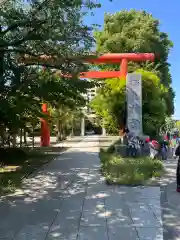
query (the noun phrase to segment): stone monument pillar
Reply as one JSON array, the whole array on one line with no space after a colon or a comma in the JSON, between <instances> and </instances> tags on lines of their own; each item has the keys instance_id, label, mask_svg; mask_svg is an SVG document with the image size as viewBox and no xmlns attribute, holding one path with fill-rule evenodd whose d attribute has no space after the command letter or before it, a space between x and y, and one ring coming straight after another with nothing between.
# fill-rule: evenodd
<instances>
[{"instance_id":1,"label":"stone monument pillar","mask_svg":"<svg viewBox=\"0 0 180 240\"><path fill-rule=\"evenodd\" d=\"M129 73L128 75L127 73L126 84L126 91L127 111L127 124L129 131L135 135L135 136L139 136L142 135L143 132L142 127L142 77L140 73Z\"/></svg>"}]
</instances>

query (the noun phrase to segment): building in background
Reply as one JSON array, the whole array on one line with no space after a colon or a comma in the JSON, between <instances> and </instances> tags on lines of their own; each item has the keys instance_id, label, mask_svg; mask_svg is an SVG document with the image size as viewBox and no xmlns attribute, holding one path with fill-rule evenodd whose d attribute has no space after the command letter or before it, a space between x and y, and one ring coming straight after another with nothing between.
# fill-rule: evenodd
<instances>
[{"instance_id":1,"label":"building in background","mask_svg":"<svg viewBox=\"0 0 180 240\"><path fill-rule=\"evenodd\" d=\"M94 111L90 108L90 103L93 99L96 96L98 87L95 86L95 87L88 89L87 88L87 92L81 95L86 99L86 101L87 103L85 107L82 108L83 115L81 123L81 135L84 136L85 134L89 134L90 132L94 133L96 132L95 129L97 129L97 118Z\"/></svg>"},{"instance_id":2,"label":"building in background","mask_svg":"<svg viewBox=\"0 0 180 240\"><path fill-rule=\"evenodd\" d=\"M83 94L82 94L85 99L86 99L87 103L87 104L83 109L86 114L94 114L94 112L89 106L89 104L93 99L96 95L98 87L97 89L96 85L94 88L91 88L87 90L87 93Z\"/></svg>"}]
</instances>

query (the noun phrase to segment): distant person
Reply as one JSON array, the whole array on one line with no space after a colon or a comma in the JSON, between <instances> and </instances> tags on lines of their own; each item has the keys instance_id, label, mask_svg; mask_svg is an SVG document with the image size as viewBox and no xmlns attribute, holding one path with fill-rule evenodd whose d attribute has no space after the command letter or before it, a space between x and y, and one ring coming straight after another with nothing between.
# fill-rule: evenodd
<instances>
[{"instance_id":1,"label":"distant person","mask_svg":"<svg viewBox=\"0 0 180 240\"><path fill-rule=\"evenodd\" d=\"M128 152L129 156L133 157L137 156L138 150L138 140L136 136L132 135L129 134L128 139Z\"/></svg>"},{"instance_id":2,"label":"distant person","mask_svg":"<svg viewBox=\"0 0 180 240\"><path fill-rule=\"evenodd\" d=\"M179 192L180 192L180 142L178 142L178 147L176 149L175 154L177 158L178 156L178 160L176 174L176 179L177 187L176 191Z\"/></svg>"},{"instance_id":3,"label":"distant person","mask_svg":"<svg viewBox=\"0 0 180 240\"><path fill-rule=\"evenodd\" d=\"M128 156L129 156L128 140L129 138L129 129L128 128L124 128L122 132L123 133L123 137L122 142L125 148L125 155Z\"/></svg>"},{"instance_id":4,"label":"distant person","mask_svg":"<svg viewBox=\"0 0 180 240\"><path fill-rule=\"evenodd\" d=\"M151 140L150 141L150 137L148 137L144 140L143 149L142 147L143 151L142 150L143 154L143 155L148 156L150 155L150 148L149 144Z\"/></svg>"},{"instance_id":5,"label":"distant person","mask_svg":"<svg viewBox=\"0 0 180 240\"><path fill-rule=\"evenodd\" d=\"M125 133L129 133L129 129L126 127L124 130Z\"/></svg>"},{"instance_id":6,"label":"distant person","mask_svg":"<svg viewBox=\"0 0 180 240\"><path fill-rule=\"evenodd\" d=\"M123 131L123 144L127 146L128 144L128 136L129 132L128 128L124 128Z\"/></svg>"},{"instance_id":7,"label":"distant person","mask_svg":"<svg viewBox=\"0 0 180 240\"><path fill-rule=\"evenodd\" d=\"M165 138L163 142L162 140L161 147L161 149L160 149L162 160L167 160L168 154L168 143L166 139Z\"/></svg>"},{"instance_id":8,"label":"distant person","mask_svg":"<svg viewBox=\"0 0 180 240\"><path fill-rule=\"evenodd\" d=\"M175 135L170 141L171 157L175 157L175 152L177 145L177 139Z\"/></svg>"},{"instance_id":9,"label":"distant person","mask_svg":"<svg viewBox=\"0 0 180 240\"><path fill-rule=\"evenodd\" d=\"M136 137L137 143L136 145L137 149L137 154L138 156L142 156L143 152L144 143L142 139L138 136Z\"/></svg>"},{"instance_id":10,"label":"distant person","mask_svg":"<svg viewBox=\"0 0 180 240\"><path fill-rule=\"evenodd\" d=\"M158 156L159 150L159 143L155 140L153 140L149 142L150 152L150 156L153 160L154 159Z\"/></svg>"},{"instance_id":11,"label":"distant person","mask_svg":"<svg viewBox=\"0 0 180 240\"><path fill-rule=\"evenodd\" d=\"M145 143L149 143L151 141L150 138L151 137L147 137L145 140Z\"/></svg>"},{"instance_id":12,"label":"distant person","mask_svg":"<svg viewBox=\"0 0 180 240\"><path fill-rule=\"evenodd\" d=\"M167 132L166 139L168 142L170 139L170 134L171 133Z\"/></svg>"}]
</instances>

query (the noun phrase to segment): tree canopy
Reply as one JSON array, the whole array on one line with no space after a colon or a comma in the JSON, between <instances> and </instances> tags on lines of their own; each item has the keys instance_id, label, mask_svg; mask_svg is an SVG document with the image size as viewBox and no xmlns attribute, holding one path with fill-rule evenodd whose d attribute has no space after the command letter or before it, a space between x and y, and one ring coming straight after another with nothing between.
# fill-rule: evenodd
<instances>
[{"instance_id":1,"label":"tree canopy","mask_svg":"<svg viewBox=\"0 0 180 240\"><path fill-rule=\"evenodd\" d=\"M129 53L137 53L150 52L154 53L159 56L154 63L148 62L143 62L139 63L129 62L129 72L133 72L137 69L141 68L145 70L154 72L160 79L164 86L168 87L168 90L164 96L167 106L166 110L168 115L173 114L174 110L173 100L174 98L174 93L171 86L172 81L169 69L168 56L170 50L173 46L173 43L169 39L167 34L159 30L159 21L150 14L144 11L138 11L134 10L128 11L124 10L124 11L117 12L114 14L105 14L104 21L104 25L102 31L96 31L94 35L97 43L96 48L97 52L106 53L116 53L120 52ZM115 64L113 65L103 65L99 67L101 69L119 70L119 65Z\"/></svg>"}]
</instances>

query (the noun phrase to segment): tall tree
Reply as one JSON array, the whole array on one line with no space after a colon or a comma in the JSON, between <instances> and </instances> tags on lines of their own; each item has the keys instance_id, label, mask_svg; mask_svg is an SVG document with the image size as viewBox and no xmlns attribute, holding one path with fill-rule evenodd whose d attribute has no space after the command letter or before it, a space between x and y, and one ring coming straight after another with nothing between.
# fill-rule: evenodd
<instances>
[{"instance_id":1,"label":"tall tree","mask_svg":"<svg viewBox=\"0 0 180 240\"><path fill-rule=\"evenodd\" d=\"M150 52L158 54L159 56L154 63L145 62L143 63L139 63L129 62L129 72L132 72L139 68L143 68L144 70L151 71L157 74L164 86L168 87L168 90L164 96L167 106L166 110L168 115L173 114L174 110L173 100L174 98L174 93L172 89L171 83L172 81L169 69L168 56L169 52L173 45L169 39L167 34L159 30L159 21L150 14L144 11L138 11L134 10L128 11L124 10L124 11L117 12L114 14L105 14L103 30L95 32L95 37L97 44L97 52L106 53L115 53L122 52L126 53L130 52L135 53ZM106 66L108 65L99 66L100 69L119 70L119 65L115 64Z\"/></svg>"}]
</instances>

